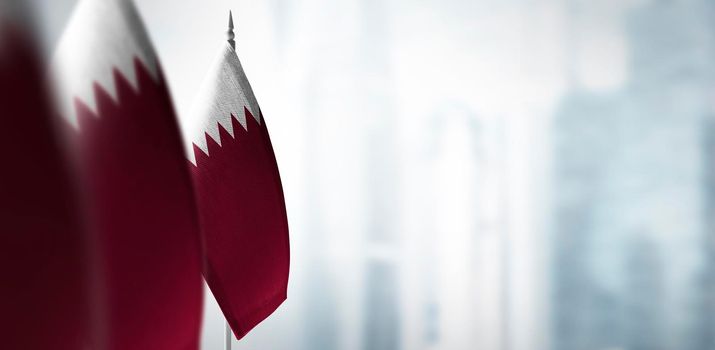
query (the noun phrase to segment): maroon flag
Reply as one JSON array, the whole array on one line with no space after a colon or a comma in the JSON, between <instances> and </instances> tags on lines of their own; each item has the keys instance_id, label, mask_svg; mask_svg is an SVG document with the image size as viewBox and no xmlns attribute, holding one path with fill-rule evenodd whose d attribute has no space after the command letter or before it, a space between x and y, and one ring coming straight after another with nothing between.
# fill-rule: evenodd
<instances>
[{"instance_id":1,"label":"maroon flag","mask_svg":"<svg viewBox=\"0 0 715 350\"><path fill-rule=\"evenodd\" d=\"M100 300L102 345L109 349L185 350L198 348L202 301L201 263L197 221L190 176L187 170L180 136L168 90L158 62L137 11L131 0L80 0L59 45L52 67L57 81L60 112L69 125L70 134L88 204L89 228L97 243L95 254L99 280L96 289Z\"/></svg>"},{"instance_id":2,"label":"maroon flag","mask_svg":"<svg viewBox=\"0 0 715 350\"><path fill-rule=\"evenodd\" d=\"M21 7L22 1L0 0L0 129L0 148L3 152L0 180L0 270L3 280L0 284L0 349L82 349L90 344L88 295L85 253L86 238L81 224L79 207L55 130L48 97L45 93L43 64L34 45L34 38L28 29L28 19Z\"/></svg>"},{"instance_id":3,"label":"maroon flag","mask_svg":"<svg viewBox=\"0 0 715 350\"><path fill-rule=\"evenodd\" d=\"M217 61L211 70L201 90L193 112L184 129L188 147L206 254L205 278L235 335L240 339L275 310L286 298L289 267L288 225L281 182L273 150L265 122L235 50L232 19L230 19L229 42L223 44Z\"/></svg>"}]
</instances>

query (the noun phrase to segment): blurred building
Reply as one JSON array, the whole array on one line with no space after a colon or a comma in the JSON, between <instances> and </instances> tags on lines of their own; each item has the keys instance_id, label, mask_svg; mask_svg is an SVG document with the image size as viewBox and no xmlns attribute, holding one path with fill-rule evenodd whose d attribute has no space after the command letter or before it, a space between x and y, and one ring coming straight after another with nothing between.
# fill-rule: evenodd
<instances>
[{"instance_id":1,"label":"blurred building","mask_svg":"<svg viewBox=\"0 0 715 350\"><path fill-rule=\"evenodd\" d=\"M486 120L479 117L465 105L451 101L439 106L422 126L422 147L416 150L419 156L409 169L414 173L406 187L411 194L412 203L409 207L404 246L402 273L403 278L402 309L405 324L402 337L406 349L501 349L504 345L506 316L504 291L506 280L504 255L506 226L505 203L503 122L499 119Z\"/></svg>"},{"instance_id":2,"label":"blurred building","mask_svg":"<svg viewBox=\"0 0 715 350\"><path fill-rule=\"evenodd\" d=\"M552 342L554 350L598 349L619 344L618 325L606 319L618 316L617 293L599 287L592 264L600 257L594 257L594 236L599 234L598 216L603 204L602 195L605 191L607 163L612 152L612 146L605 142L611 129L610 120L617 117L613 107L613 98L595 96L584 92L572 92L564 101L554 121L556 130L554 136L555 165L553 182L554 194L553 254L551 272L553 279L551 310L553 338ZM597 323L611 324L612 329L605 329ZM603 344L607 342L615 341L617 344Z\"/></svg>"},{"instance_id":3,"label":"blurred building","mask_svg":"<svg viewBox=\"0 0 715 350\"><path fill-rule=\"evenodd\" d=\"M710 349L712 330L703 327L703 314L713 314L703 296L712 293L709 253L702 248L712 241L712 227L707 218L706 177L712 162L703 130L711 123L713 79L715 65L712 6L709 1L663 1L647 2L633 9L625 24L630 62L626 86L615 91L594 93L575 85L564 98L554 120L554 203L552 287L552 343L555 349Z\"/></svg>"},{"instance_id":4,"label":"blurred building","mask_svg":"<svg viewBox=\"0 0 715 350\"><path fill-rule=\"evenodd\" d=\"M361 0L357 4L359 23L359 33L356 41L360 73L359 83L362 88L357 94L365 122L365 165L362 175L366 182L365 218L367 223L365 228L366 248L364 264L365 280L363 303L364 314L362 324L362 350L401 350L402 330L401 326L402 312L399 301L401 280L399 273L401 246L399 231L400 217L399 207L401 190L398 186L401 163L397 147L399 133L393 92L389 87L394 85L390 56L392 34L389 21L391 16L387 4L380 0Z\"/></svg>"}]
</instances>

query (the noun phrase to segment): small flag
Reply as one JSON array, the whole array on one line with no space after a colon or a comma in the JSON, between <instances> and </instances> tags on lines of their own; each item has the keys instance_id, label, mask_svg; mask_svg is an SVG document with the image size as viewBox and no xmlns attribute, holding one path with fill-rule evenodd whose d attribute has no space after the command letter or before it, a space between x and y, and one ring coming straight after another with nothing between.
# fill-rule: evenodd
<instances>
[{"instance_id":1,"label":"small flag","mask_svg":"<svg viewBox=\"0 0 715 350\"><path fill-rule=\"evenodd\" d=\"M275 310L286 299L289 268L289 251L288 228L283 191L276 161L264 118L236 53L232 15L229 20L228 42L224 44L199 93L193 112L184 129L197 199L206 257L205 278L235 335L240 339Z\"/></svg>"},{"instance_id":2,"label":"small flag","mask_svg":"<svg viewBox=\"0 0 715 350\"><path fill-rule=\"evenodd\" d=\"M0 179L0 274L3 280L0 284L0 328L2 332L0 349L82 349L90 344L88 290L86 264L86 236L82 226L78 201L73 188L67 163L60 146L45 85L44 64L36 48L28 12L23 7L24 1L0 0L0 120L1 128L0 147L3 151Z\"/></svg>"},{"instance_id":3,"label":"small flag","mask_svg":"<svg viewBox=\"0 0 715 350\"><path fill-rule=\"evenodd\" d=\"M69 134L87 199L90 232L97 241L95 254L99 279L98 292L103 329L100 334L103 347L109 349L185 350L198 349L202 302L201 261L197 219L190 176L187 170L176 118L160 66L137 10L131 0L80 0L57 49L52 68L57 84L60 113L69 126Z\"/></svg>"}]
</instances>

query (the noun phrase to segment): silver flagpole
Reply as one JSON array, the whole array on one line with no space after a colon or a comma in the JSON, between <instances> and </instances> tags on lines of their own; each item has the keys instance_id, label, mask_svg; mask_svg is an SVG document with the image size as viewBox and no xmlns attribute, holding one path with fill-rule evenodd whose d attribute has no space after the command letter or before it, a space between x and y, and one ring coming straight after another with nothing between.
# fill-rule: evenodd
<instances>
[{"instance_id":1,"label":"silver flagpole","mask_svg":"<svg viewBox=\"0 0 715 350\"><path fill-rule=\"evenodd\" d=\"M230 327L227 321L225 321L225 343L224 350L231 350L232 346L232 332Z\"/></svg>"},{"instance_id":2,"label":"silver flagpole","mask_svg":"<svg viewBox=\"0 0 715 350\"><path fill-rule=\"evenodd\" d=\"M232 12L230 10L229 15L229 21L227 35L227 39L229 43L235 51L235 42L234 25L232 16ZM225 336L225 341L224 350L232 350L232 331L228 322L229 321L225 321L225 331L224 338Z\"/></svg>"}]
</instances>

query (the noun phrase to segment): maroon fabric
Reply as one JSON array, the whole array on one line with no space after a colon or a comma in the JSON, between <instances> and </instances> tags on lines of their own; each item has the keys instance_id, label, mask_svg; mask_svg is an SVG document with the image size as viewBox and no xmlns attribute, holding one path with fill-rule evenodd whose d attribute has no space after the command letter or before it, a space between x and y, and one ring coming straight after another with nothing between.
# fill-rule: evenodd
<instances>
[{"instance_id":1,"label":"maroon fabric","mask_svg":"<svg viewBox=\"0 0 715 350\"><path fill-rule=\"evenodd\" d=\"M197 222L189 172L186 168L177 124L164 80L154 81L143 64L135 58L139 89L135 90L118 70L114 72L118 101L113 100L101 86L94 84L98 114L91 111L82 101L76 100L80 129L74 133L75 148L90 205L91 231L98 240L98 266L101 278L99 291L104 307L102 320L106 326L102 334L108 349L157 350L198 349L202 306L201 262Z\"/></svg>"},{"instance_id":2,"label":"maroon fabric","mask_svg":"<svg viewBox=\"0 0 715 350\"><path fill-rule=\"evenodd\" d=\"M29 37L22 34L22 30L5 26L0 29L0 147L3 151L0 173L0 274L2 278L0 285L0 349L80 349L90 342L88 294L86 264L86 235L82 229L77 198L74 194L66 162L60 149L43 84L44 77L40 69L41 65Z\"/></svg>"},{"instance_id":3,"label":"maroon fabric","mask_svg":"<svg viewBox=\"0 0 715 350\"><path fill-rule=\"evenodd\" d=\"M232 122L234 138L219 124L221 146L206 134L209 156L195 146L196 165L191 165L206 253L206 280L236 336L240 339L275 310L286 299L289 265L288 228L282 186L269 136L264 122L259 125L246 108L245 113L248 131L233 117Z\"/></svg>"}]
</instances>

